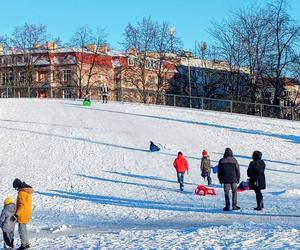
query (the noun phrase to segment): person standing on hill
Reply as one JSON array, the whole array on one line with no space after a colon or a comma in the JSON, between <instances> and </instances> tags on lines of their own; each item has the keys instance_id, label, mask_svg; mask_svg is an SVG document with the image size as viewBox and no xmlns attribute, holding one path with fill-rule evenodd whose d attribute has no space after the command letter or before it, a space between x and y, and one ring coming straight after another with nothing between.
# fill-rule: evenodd
<instances>
[{"instance_id":1,"label":"person standing on hill","mask_svg":"<svg viewBox=\"0 0 300 250\"><path fill-rule=\"evenodd\" d=\"M103 103L107 103L108 95L108 88L106 84L103 84L101 88L101 92L102 98Z\"/></svg>"},{"instance_id":2,"label":"person standing on hill","mask_svg":"<svg viewBox=\"0 0 300 250\"><path fill-rule=\"evenodd\" d=\"M211 171L211 165L210 158L206 150L204 149L202 153L202 157L200 166L201 174L201 175L204 179L207 178L208 184L209 185L211 185L211 175L210 177Z\"/></svg>"},{"instance_id":3,"label":"person standing on hill","mask_svg":"<svg viewBox=\"0 0 300 250\"><path fill-rule=\"evenodd\" d=\"M229 191L231 188L232 192L232 210L239 210L240 208L237 204L237 183L239 183L240 177L240 170L239 165L237 161L233 156L233 152L230 148L226 148L224 153L224 157L219 161L218 168L218 177L220 184L224 184L225 202L225 207L222 209L225 211L229 211L230 209L230 202Z\"/></svg>"},{"instance_id":4,"label":"person standing on hill","mask_svg":"<svg viewBox=\"0 0 300 250\"><path fill-rule=\"evenodd\" d=\"M256 195L257 207L253 209L257 210L261 210L264 208L263 197L261 190L266 188L265 173L264 175L265 168L265 164L263 160L262 159L262 153L259 151L254 151L252 157L253 161L251 161L247 170L247 174L249 178L249 181L250 189L253 189Z\"/></svg>"},{"instance_id":5,"label":"person standing on hill","mask_svg":"<svg viewBox=\"0 0 300 250\"><path fill-rule=\"evenodd\" d=\"M188 163L187 161L184 157L182 153L183 152L178 152L178 156L177 157L174 161L173 166L175 167L177 174L177 179L180 186L180 190L183 191L184 187L184 175L187 170L188 173L189 169Z\"/></svg>"},{"instance_id":6,"label":"person standing on hill","mask_svg":"<svg viewBox=\"0 0 300 250\"><path fill-rule=\"evenodd\" d=\"M21 242L21 246L16 250L21 250L30 248L27 228L27 224L31 221L32 213L32 195L33 191L32 187L27 184L26 183L21 181L20 179L16 178L13 182L13 186L18 192L17 200L16 205L16 212L13 220L17 220L18 224L18 229Z\"/></svg>"}]
</instances>

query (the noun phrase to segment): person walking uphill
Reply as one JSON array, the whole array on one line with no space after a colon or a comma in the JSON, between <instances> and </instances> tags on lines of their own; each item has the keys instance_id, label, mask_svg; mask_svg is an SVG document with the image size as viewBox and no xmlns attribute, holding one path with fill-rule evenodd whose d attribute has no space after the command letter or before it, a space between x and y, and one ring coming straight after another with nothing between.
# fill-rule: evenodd
<instances>
[{"instance_id":1,"label":"person walking uphill","mask_svg":"<svg viewBox=\"0 0 300 250\"><path fill-rule=\"evenodd\" d=\"M264 208L263 197L261 191L261 190L266 188L265 173L264 175L265 168L265 164L263 160L262 159L262 153L259 151L254 151L252 157L253 161L251 161L247 170L247 174L249 178L249 181L250 189L253 189L256 195L257 207L253 209L257 210L261 210Z\"/></svg>"},{"instance_id":2,"label":"person walking uphill","mask_svg":"<svg viewBox=\"0 0 300 250\"><path fill-rule=\"evenodd\" d=\"M15 221L16 220L12 219L16 211L16 207L12 198L9 197L4 200L4 207L1 213L0 222L1 228L3 232L4 245L4 249L13 249L14 247L14 237Z\"/></svg>"},{"instance_id":3,"label":"person walking uphill","mask_svg":"<svg viewBox=\"0 0 300 250\"><path fill-rule=\"evenodd\" d=\"M189 171L189 168L187 160L184 157L182 153L183 152L178 152L178 156L177 157L174 161L173 165L175 168L177 172L177 179L180 186L180 190L183 191L184 185L184 173Z\"/></svg>"},{"instance_id":4,"label":"person walking uphill","mask_svg":"<svg viewBox=\"0 0 300 250\"><path fill-rule=\"evenodd\" d=\"M21 245L17 250L27 249L30 248L27 229L27 224L31 221L32 211L32 194L33 190L32 187L17 178L13 181L13 186L18 192L18 194L16 206L17 206L16 210L15 219L17 220L18 224L18 229L21 241Z\"/></svg>"},{"instance_id":5,"label":"person walking uphill","mask_svg":"<svg viewBox=\"0 0 300 250\"><path fill-rule=\"evenodd\" d=\"M237 206L237 183L239 183L240 177L240 170L239 165L237 161L233 156L233 152L230 148L226 148L224 153L224 157L219 161L218 168L218 177L220 184L224 184L225 202L225 207L222 209L225 211L229 211L230 209L230 202L229 191L231 188L232 192L232 210L238 210L241 208Z\"/></svg>"},{"instance_id":6,"label":"person walking uphill","mask_svg":"<svg viewBox=\"0 0 300 250\"><path fill-rule=\"evenodd\" d=\"M201 175L204 179L207 178L208 184L209 185L211 185L211 175L210 177L211 171L211 165L210 158L206 150L204 149L202 153L201 166L200 164Z\"/></svg>"}]
</instances>

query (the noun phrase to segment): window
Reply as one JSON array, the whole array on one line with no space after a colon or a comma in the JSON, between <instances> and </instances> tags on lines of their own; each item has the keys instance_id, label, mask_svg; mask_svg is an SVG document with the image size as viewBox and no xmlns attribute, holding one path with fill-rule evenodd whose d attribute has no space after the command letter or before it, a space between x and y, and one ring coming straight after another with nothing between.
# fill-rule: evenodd
<instances>
[{"instance_id":1,"label":"window","mask_svg":"<svg viewBox=\"0 0 300 250\"><path fill-rule=\"evenodd\" d=\"M157 77L153 75L153 76L150 77L150 84L156 84L157 82Z\"/></svg>"},{"instance_id":2,"label":"window","mask_svg":"<svg viewBox=\"0 0 300 250\"><path fill-rule=\"evenodd\" d=\"M26 72L23 71L19 72L19 79L20 83L24 83L25 81L25 73Z\"/></svg>"},{"instance_id":3,"label":"window","mask_svg":"<svg viewBox=\"0 0 300 250\"><path fill-rule=\"evenodd\" d=\"M135 61L133 57L129 57L128 60L128 65L130 66L134 66L135 65L134 61Z\"/></svg>"},{"instance_id":4,"label":"window","mask_svg":"<svg viewBox=\"0 0 300 250\"><path fill-rule=\"evenodd\" d=\"M72 94L70 90L64 90L63 93L63 98L72 98Z\"/></svg>"},{"instance_id":5,"label":"window","mask_svg":"<svg viewBox=\"0 0 300 250\"><path fill-rule=\"evenodd\" d=\"M2 82L3 84L7 84L13 81L13 74L12 72L8 72L6 73L2 73Z\"/></svg>"},{"instance_id":6,"label":"window","mask_svg":"<svg viewBox=\"0 0 300 250\"><path fill-rule=\"evenodd\" d=\"M66 82L70 82L72 79L72 71L70 70L64 70L63 73L63 81Z\"/></svg>"},{"instance_id":7,"label":"window","mask_svg":"<svg viewBox=\"0 0 300 250\"><path fill-rule=\"evenodd\" d=\"M153 67L154 69L158 69L159 67L159 61L153 61ZM163 65L160 66L162 67L161 70L163 70Z\"/></svg>"},{"instance_id":8,"label":"window","mask_svg":"<svg viewBox=\"0 0 300 250\"><path fill-rule=\"evenodd\" d=\"M146 61L145 68L147 69L151 69L152 67L152 60L147 59Z\"/></svg>"},{"instance_id":9,"label":"window","mask_svg":"<svg viewBox=\"0 0 300 250\"><path fill-rule=\"evenodd\" d=\"M39 71L38 74L38 81L41 82L46 82L48 79L47 80L48 76L48 75L46 71Z\"/></svg>"}]
</instances>

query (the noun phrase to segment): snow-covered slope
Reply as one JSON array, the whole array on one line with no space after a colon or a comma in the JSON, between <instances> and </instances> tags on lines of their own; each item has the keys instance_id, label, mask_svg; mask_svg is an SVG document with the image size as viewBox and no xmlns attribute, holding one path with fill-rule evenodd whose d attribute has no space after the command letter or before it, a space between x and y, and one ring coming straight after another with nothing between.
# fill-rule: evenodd
<instances>
[{"instance_id":1,"label":"snow-covered slope","mask_svg":"<svg viewBox=\"0 0 300 250\"><path fill-rule=\"evenodd\" d=\"M2 199L8 196L17 197L12 187L12 180L17 176L35 188L33 220L30 224L31 245L39 249L77 249L160 249L241 248L273 249L280 248L300 248L299 232L300 228L300 122L294 122L222 113L142 105L113 103L105 104L93 102L91 107L83 107L79 101L56 100L0 99L1 183L0 191ZM222 188L213 174L213 182L218 196L205 197L195 196L193 192L198 184L205 184L200 175L199 166L202 149L206 148L215 166L227 147L231 147L241 167L242 179L246 180L246 170L254 150L261 150L266 164L267 189L264 191L265 209L259 213L253 210L256 204L253 191L238 193L238 203L242 210L235 212L223 213L224 200ZM179 150L187 157L191 168L190 175L185 176L186 185L184 193L179 191L175 173L172 163ZM163 149L159 152L151 153L148 149L150 140L159 143Z\"/></svg>"}]
</instances>

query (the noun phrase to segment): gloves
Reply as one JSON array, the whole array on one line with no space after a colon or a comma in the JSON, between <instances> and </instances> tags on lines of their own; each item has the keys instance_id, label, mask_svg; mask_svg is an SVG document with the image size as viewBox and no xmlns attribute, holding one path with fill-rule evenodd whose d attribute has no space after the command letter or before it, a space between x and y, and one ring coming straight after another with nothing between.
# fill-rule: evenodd
<instances>
[{"instance_id":1,"label":"gloves","mask_svg":"<svg viewBox=\"0 0 300 250\"><path fill-rule=\"evenodd\" d=\"M17 217L19 217L15 214L16 215L13 215L10 217L10 221L14 222L17 221Z\"/></svg>"}]
</instances>

